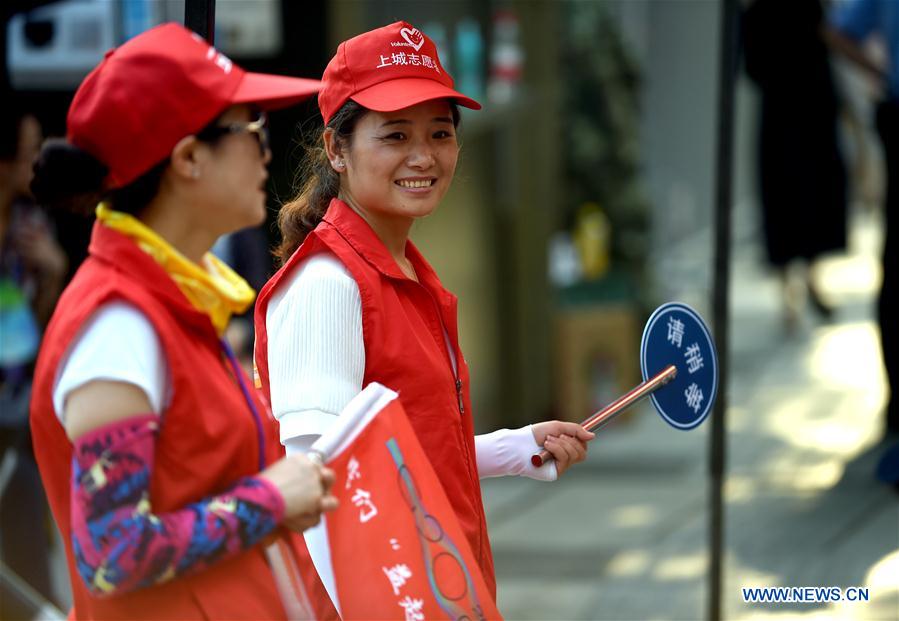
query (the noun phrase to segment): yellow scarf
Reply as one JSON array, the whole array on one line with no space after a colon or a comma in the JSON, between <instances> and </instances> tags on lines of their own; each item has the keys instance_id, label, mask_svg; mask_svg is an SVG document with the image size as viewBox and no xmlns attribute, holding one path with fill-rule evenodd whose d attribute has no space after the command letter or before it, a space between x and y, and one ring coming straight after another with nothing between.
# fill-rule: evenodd
<instances>
[{"instance_id":1,"label":"yellow scarf","mask_svg":"<svg viewBox=\"0 0 899 621\"><path fill-rule=\"evenodd\" d=\"M256 293L243 278L211 253L207 252L202 259L202 266L190 261L150 228L131 215L113 210L102 202L96 209L97 219L106 226L127 236L156 261L170 276L184 295L196 309L208 315L219 335L223 335L232 313L242 313L253 303Z\"/></svg>"}]
</instances>

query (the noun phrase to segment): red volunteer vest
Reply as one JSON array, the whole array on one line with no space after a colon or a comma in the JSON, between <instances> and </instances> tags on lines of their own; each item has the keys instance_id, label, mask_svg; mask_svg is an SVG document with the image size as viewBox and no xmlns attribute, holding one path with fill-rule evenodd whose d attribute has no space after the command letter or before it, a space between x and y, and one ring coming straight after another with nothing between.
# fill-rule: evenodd
<instances>
[{"instance_id":1,"label":"red volunteer vest","mask_svg":"<svg viewBox=\"0 0 899 621\"><path fill-rule=\"evenodd\" d=\"M340 260L356 281L361 295L365 365L363 386L376 381L398 392L409 419L446 492L494 599L496 595L496 583L475 457L473 422L469 394L469 371L458 344L457 299L442 286L435 272L411 242L407 242L406 255L413 265L420 282L407 279L377 235L363 219L342 201L334 199L322 221L287 262L260 291L255 312L255 359L262 389L268 399L270 394L267 352L266 314L269 301L278 287L305 258L327 249ZM459 370L454 374L444 336L444 328L449 338Z\"/></svg>"},{"instance_id":2,"label":"red volunteer vest","mask_svg":"<svg viewBox=\"0 0 899 621\"><path fill-rule=\"evenodd\" d=\"M228 488L237 478L258 473L260 450L269 464L283 456L276 422L258 398L256 405L263 418L263 440L260 446L254 417L222 351L215 331L207 316L193 308L164 270L128 238L100 224L95 225L87 259L61 298L44 337L35 373L31 420L35 452L51 507L64 539L74 599L74 616L79 619L285 619L285 614L261 544L201 572L135 592L101 598L91 595L77 573L70 537L70 487L72 448L52 404L52 388L60 360L88 317L101 305L115 299L126 301L142 311L156 329L170 369L173 395L170 407L163 413L149 493L156 513L169 512ZM336 618L336 612L316 575L301 536L284 532L280 535L286 538L306 576L307 589L318 608L321 618Z\"/></svg>"}]
</instances>

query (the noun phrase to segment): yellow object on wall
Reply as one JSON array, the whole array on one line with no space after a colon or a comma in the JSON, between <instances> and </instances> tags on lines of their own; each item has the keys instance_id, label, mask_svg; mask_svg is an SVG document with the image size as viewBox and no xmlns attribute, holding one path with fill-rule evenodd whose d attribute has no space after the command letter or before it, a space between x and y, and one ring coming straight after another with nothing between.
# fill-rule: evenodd
<instances>
[{"instance_id":1,"label":"yellow object on wall","mask_svg":"<svg viewBox=\"0 0 899 621\"><path fill-rule=\"evenodd\" d=\"M581 260L584 278L588 280L597 280L606 274L610 265L610 245L611 227L608 217L598 204L589 202L582 204L577 213L574 234L574 243Z\"/></svg>"}]
</instances>

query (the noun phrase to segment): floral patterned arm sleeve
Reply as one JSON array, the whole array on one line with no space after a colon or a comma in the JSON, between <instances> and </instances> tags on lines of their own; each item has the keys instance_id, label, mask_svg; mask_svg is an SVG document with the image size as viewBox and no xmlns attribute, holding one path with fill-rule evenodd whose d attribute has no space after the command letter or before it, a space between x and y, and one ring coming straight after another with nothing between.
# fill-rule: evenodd
<instances>
[{"instance_id":1,"label":"floral patterned arm sleeve","mask_svg":"<svg viewBox=\"0 0 899 621\"><path fill-rule=\"evenodd\" d=\"M153 514L149 491L156 435L159 427L159 417L149 413L113 423L89 432L74 442L71 489L71 516L72 542L79 574L91 592L99 596L117 594L158 584L189 572L194 572L253 546L276 528L283 518L284 502L278 490L259 476L241 478L225 491L169 513Z\"/></svg>"}]
</instances>

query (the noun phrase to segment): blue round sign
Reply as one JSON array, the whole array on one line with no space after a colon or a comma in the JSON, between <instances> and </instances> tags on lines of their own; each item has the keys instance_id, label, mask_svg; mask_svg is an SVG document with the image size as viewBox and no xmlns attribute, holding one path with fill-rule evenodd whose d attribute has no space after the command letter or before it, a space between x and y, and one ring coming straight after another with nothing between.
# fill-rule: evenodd
<instances>
[{"instance_id":1,"label":"blue round sign","mask_svg":"<svg viewBox=\"0 0 899 621\"><path fill-rule=\"evenodd\" d=\"M677 368L677 377L651 395L653 403L660 415L672 426L684 430L692 429L704 421L711 410L717 393L718 383L717 353L711 335L700 315L688 305L676 301L659 306L650 317L643 332L641 347L641 369L644 381L654 376L671 364Z\"/></svg>"}]
</instances>

